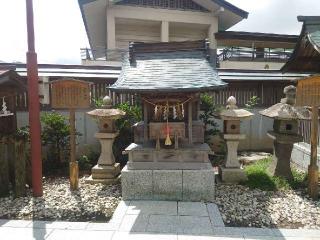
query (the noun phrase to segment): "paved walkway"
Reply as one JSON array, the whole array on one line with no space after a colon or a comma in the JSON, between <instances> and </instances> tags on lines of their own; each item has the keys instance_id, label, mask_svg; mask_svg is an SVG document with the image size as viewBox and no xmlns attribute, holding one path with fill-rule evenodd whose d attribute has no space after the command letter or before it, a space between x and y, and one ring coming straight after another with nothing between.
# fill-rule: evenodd
<instances>
[{"instance_id":1,"label":"paved walkway","mask_svg":"<svg viewBox=\"0 0 320 240\"><path fill-rule=\"evenodd\" d=\"M230 227L225 227L220 214L216 205L197 202L154 201L136 201L126 202L122 201L116 210L113 217L109 223L67 222L26 221L24 220L0 220L0 240L24 240L35 239L39 240L43 239L54 240L82 240L86 239L101 240L150 240L217 240L254 239L277 240L287 239L290 240L320 240L320 230L277 229L242 228Z\"/></svg>"}]
</instances>

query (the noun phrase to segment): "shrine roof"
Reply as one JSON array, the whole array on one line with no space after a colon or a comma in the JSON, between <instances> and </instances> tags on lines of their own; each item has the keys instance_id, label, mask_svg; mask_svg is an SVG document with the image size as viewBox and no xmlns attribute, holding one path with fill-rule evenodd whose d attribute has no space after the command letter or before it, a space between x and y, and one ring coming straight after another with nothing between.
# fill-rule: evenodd
<instances>
[{"instance_id":1,"label":"shrine roof","mask_svg":"<svg viewBox=\"0 0 320 240\"><path fill-rule=\"evenodd\" d=\"M309 72L311 73L320 72L320 63L319 65L320 59L320 16L298 16L298 21L303 22L302 30L299 39L291 56L287 63L280 69L284 72L292 71L290 72Z\"/></svg>"},{"instance_id":2,"label":"shrine roof","mask_svg":"<svg viewBox=\"0 0 320 240\"><path fill-rule=\"evenodd\" d=\"M24 91L27 89L25 84L22 82L20 76L16 73L17 72L10 67L6 67L8 68L0 68L0 94L3 90L5 92L9 90L7 89L11 89L13 91Z\"/></svg>"},{"instance_id":3,"label":"shrine roof","mask_svg":"<svg viewBox=\"0 0 320 240\"><path fill-rule=\"evenodd\" d=\"M208 52L201 45L203 41L195 41L197 42L169 43L139 44L130 51L132 52L125 56L121 73L117 82L109 88L115 91L122 92L193 92L213 90L221 88L228 85L220 79L217 71L214 67L215 63L211 63L208 59Z\"/></svg>"}]
</instances>

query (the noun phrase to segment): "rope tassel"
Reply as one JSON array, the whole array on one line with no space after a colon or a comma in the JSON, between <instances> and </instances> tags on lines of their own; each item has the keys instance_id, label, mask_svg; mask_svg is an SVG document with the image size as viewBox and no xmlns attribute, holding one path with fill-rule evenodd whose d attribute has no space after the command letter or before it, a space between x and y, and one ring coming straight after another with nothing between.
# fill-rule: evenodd
<instances>
[{"instance_id":1,"label":"rope tassel","mask_svg":"<svg viewBox=\"0 0 320 240\"><path fill-rule=\"evenodd\" d=\"M166 121L167 119L166 126L166 134L165 145L168 146L172 145L172 143L170 137L169 120L168 122L169 117L168 113L169 107L168 101L167 103L167 116Z\"/></svg>"}]
</instances>

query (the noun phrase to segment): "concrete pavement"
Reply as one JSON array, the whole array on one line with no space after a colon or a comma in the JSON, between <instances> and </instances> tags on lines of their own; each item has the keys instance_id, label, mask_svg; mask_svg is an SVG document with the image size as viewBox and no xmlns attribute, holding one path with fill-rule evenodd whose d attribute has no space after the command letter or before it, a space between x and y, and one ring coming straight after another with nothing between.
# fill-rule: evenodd
<instances>
[{"instance_id":1,"label":"concrete pavement","mask_svg":"<svg viewBox=\"0 0 320 240\"><path fill-rule=\"evenodd\" d=\"M249 228L225 227L220 214L216 205L211 203L191 202L159 201L122 201L117 208L110 222L105 223L43 221L13 220L0 220L0 240L32 239L65 240L81 240L85 239L104 240L145 240L149 239L170 240L210 240L251 239L280 240L284 239L293 240L320 240L320 230L284 229L271 229Z\"/></svg>"}]
</instances>

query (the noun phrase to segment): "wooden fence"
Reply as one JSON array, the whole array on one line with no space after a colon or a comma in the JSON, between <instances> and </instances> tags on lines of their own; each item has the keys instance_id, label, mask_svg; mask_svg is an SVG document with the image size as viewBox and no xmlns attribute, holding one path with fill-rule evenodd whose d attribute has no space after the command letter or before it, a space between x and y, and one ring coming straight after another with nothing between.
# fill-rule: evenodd
<instances>
[{"instance_id":1,"label":"wooden fence","mask_svg":"<svg viewBox=\"0 0 320 240\"><path fill-rule=\"evenodd\" d=\"M259 98L257 107L268 107L279 102L283 96L283 89L286 84L282 83L255 83L235 82L237 83L229 83L229 86L227 88L212 92L209 94L213 95L216 105L225 105L228 97L233 96L237 99L237 103L239 107L243 107L253 96L257 96ZM107 95L111 97L115 105L126 102L128 102L133 105L138 103L139 101L137 94L117 94L109 90L108 91L108 86L112 85L115 80L107 82L100 79L96 80L94 79L89 81L92 82L91 91L92 107L94 107L94 100L100 99ZM16 97L16 106L18 111L27 111L28 107L28 97L26 92ZM52 106L48 105L42 105L42 110L50 110Z\"/></svg>"},{"instance_id":2,"label":"wooden fence","mask_svg":"<svg viewBox=\"0 0 320 240\"><path fill-rule=\"evenodd\" d=\"M310 144L311 134L311 121L305 120L304 121L300 121L300 126L299 130L303 137L303 142L308 143ZM320 129L319 127L318 136L318 145L320 148ZM319 123L320 125L320 120Z\"/></svg>"}]
</instances>

